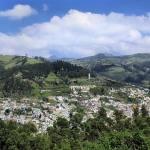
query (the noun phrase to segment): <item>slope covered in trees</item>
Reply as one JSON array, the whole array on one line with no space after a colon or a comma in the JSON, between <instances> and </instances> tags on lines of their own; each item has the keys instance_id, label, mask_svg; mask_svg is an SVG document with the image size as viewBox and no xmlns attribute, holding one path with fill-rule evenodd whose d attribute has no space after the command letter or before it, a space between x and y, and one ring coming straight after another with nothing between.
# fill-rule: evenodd
<instances>
[{"instance_id":1,"label":"slope covered in trees","mask_svg":"<svg viewBox=\"0 0 150 150\"><path fill-rule=\"evenodd\" d=\"M61 61L51 62L44 60L46 59L39 58L33 59L25 57L21 57L17 56L13 57L8 57L6 61L5 58L4 58L0 66L0 80L1 96L7 96L5 97L12 96L33 96L40 92L39 90L40 88L44 88L45 84L45 79L51 74L49 73L53 73L59 78L76 78L83 77L88 75L88 70L83 68L79 66L73 65L67 62ZM1 55L1 61L3 57Z\"/></svg>"},{"instance_id":2,"label":"slope covered in trees","mask_svg":"<svg viewBox=\"0 0 150 150\"><path fill-rule=\"evenodd\" d=\"M99 75L103 75L103 76L123 82L131 83L141 85L148 87L149 87L150 82L150 54L138 54L123 56L114 56L102 54L98 54L98 55L93 56L71 61L74 65L75 64L82 66L91 70L95 72Z\"/></svg>"}]
</instances>

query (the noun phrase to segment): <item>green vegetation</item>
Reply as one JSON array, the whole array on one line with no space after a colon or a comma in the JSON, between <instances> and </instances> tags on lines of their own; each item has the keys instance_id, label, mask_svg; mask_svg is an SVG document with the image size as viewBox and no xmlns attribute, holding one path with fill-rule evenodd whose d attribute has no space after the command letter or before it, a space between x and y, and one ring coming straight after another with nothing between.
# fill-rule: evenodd
<instances>
[{"instance_id":1,"label":"green vegetation","mask_svg":"<svg viewBox=\"0 0 150 150\"><path fill-rule=\"evenodd\" d=\"M115 91L112 95L116 101L125 102L126 103L130 103L137 104L138 102L136 99L136 98L129 97L127 94L127 93L119 91L116 92Z\"/></svg>"},{"instance_id":2,"label":"green vegetation","mask_svg":"<svg viewBox=\"0 0 150 150\"><path fill-rule=\"evenodd\" d=\"M27 64L34 64L39 63L42 61L33 58L29 58L26 60L25 59L27 58L25 56L14 56L4 55L0 55L0 61L1 65L5 67L6 69L9 68L15 67L16 65L20 65L23 61L24 60L26 61L26 65Z\"/></svg>"},{"instance_id":3,"label":"green vegetation","mask_svg":"<svg viewBox=\"0 0 150 150\"><path fill-rule=\"evenodd\" d=\"M78 102L74 102L76 106L75 113L70 113L70 119L69 121L64 118L58 118L54 123L53 127L49 127L46 133L38 133L34 124L30 123L24 125L18 124L12 121L5 122L0 120L0 149L5 150L80 150L146 150L150 149L150 118L145 106L143 105L141 109L137 107L134 110L133 118L128 118L124 116L122 112L117 110L113 107L108 109L114 110L114 119L108 118L104 108L100 108L97 114L94 114L94 118L89 119L85 122L82 122L85 111L86 108L80 106ZM51 96L64 95L68 95L70 92L69 84L86 85L97 85L89 90L94 95L107 95L108 87L120 87L122 83L100 77L89 80L87 78L89 70L63 61L49 62L42 58L35 58L35 59L23 57L0 56L0 97L39 97L44 101L51 103L52 105L58 103L51 98ZM149 57L141 55L120 57L110 57L103 59L104 55L96 56L96 60L100 59L97 64L94 64L95 58L92 58L90 69L99 74L100 75L104 75L121 81L141 83L150 79L149 78ZM135 103L137 101L133 98L129 98L126 93L120 92L116 92L113 96L120 101ZM21 115L23 112L17 109L13 112ZM5 109L5 115L9 115L10 109ZM106 102L109 99L99 99ZM84 65L86 65L86 58L84 61ZM88 58L89 63L91 58Z\"/></svg>"},{"instance_id":4,"label":"green vegetation","mask_svg":"<svg viewBox=\"0 0 150 150\"><path fill-rule=\"evenodd\" d=\"M71 91L70 90L69 86L64 84L61 84L57 85L50 85L48 90L46 91L41 93L42 96L62 96L70 94Z\"/></svg>"},{"instance_id":5,"label":"green vegetation","mask_svg":"<svg viewBox=\"0 0 150 150\"><path fill-rule=\"evenodd\" d=\"M99 54L97 55L80 59L71 61L74 65L75 64L82 66L91 70L101 76L104 76L118 81L135 84L142 85L146 87L149 87L150 82L150 54L138 54L126 56L107 56L104 54Z\"/></svg>"},{"instance_id":6,"label":"green vegetation","mask_svg":"<svg viewBox=\"0 0 150 150\"><path fill-rule=\"evenodd\" d=\"M93 87L95 88L91 88L90 91L93 95L103 95L107 93L107 89L103 87Z\"/></svg>"},{"instance_id":7,"label":"green vegetation","mask_svg":"<svg viewBox=\"0 0 150 150\"><path fill-rule=\"evenodd\" d=\"M73 78L87 77L89 71L88 70L78 66L65 62L61 61L51 62L48 61L43 58L34 58L36 59L25 57L27 56L0 56L0 63L1 61L0 70L0 96L3 97L38 97L69 94L70 90L69 88L70 80ZM47 92L42 92L42 95L41 92L42 90Z\"/></svg>"},{"instance_id":8,"label":"green vegetation","mask_svg":"<svg viewBox=\"0 0 150 150\"><path fill-rule=\"evenodd\" d=\"M29 123L24 125L18 124L12 121L8 122L0 121L0 149L4 150L8 149L9 150L41 150L85 150L148 150L150 147L150 118L146 109L144 105L143 105L140 113L137 107L134 111L133 120L125 117L121 111L115 110L114 113L114 119L108 118L106 114L106 109L100 108L98 112L95 116L95 118L90 119L85 122L82 122L83 114L82 110L74 114L70 114L70 121L63 118L59 118L54 123L53 127L49 127L46 133L38 134L36 128L33 123Z\"/></svg>"},{"instance_id":9,"label":"green vegetation","mask_svg":"<svg viewBox=\"0 0 150 150\"><path fill-rule=\"evenodd\" d=\"M56 81L60 79L56 76L57 75L53 73L49 73L46 79L45 78L45 82L47 82L49 84L56 82L58 82Z\"/></svg>"}]
</instances>

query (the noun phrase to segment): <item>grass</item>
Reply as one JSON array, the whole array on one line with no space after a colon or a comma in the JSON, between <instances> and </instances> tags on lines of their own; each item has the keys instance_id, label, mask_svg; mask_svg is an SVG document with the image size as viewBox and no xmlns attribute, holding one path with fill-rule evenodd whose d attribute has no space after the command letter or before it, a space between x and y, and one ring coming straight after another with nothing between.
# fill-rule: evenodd
<instances>
[{"instance_id":1,"label":"grass","mask_svg":"<svg viewBox=\"0 0 150 150\"><path fill-rule=\"evenodd\" d=\"M56 82L54 81L59 80L59 76L58 78L54 73L50 73L46 79L44 80L49 83L52 82Z\"/></svg>"},{"instance_id":2,"label":"grass","mask_svg":"<svg viewBox=\"0 0 150 150\"><path fill-rule=\"evenodd\" d=\"M0 61L1 63L4 67L6 69L16 66L18 62L23 58L20 56L15 57L15 56L4 55L0 55ZM33 64L40 63L40 61L33 58L28 58L26 63L29 64Z\"/></svg>"},{"instance_id":3,"label":"grass","mask_svg":"<svg viewBox=\"0 0 150 150\"><path fill-rule=\"evenodd\" d=\"M112 67L107 70L104 74L105 75L111 78L114 78L115 76L115 79L120 79L118 80L122 79L121 80L127 76L129 75L129 71L128 73L124 68L117 66L119 67L114 66L116 67Z\"/></svg>"},{"instance_id":4,"label":"grass","mask_svg":"<svg viewBox=\"0 0 150 150\"><path fill-rule=\"evenodd\" d=\"M37 60L33 58L28 58L27 63L28 64L34 64L41 63L41 61L39 60Z\"/></svg>"},{"instance_id":5,"label":"grass","mask_svg":"<svg viewBox=\"0 0 150 150\"><path fill-rule=\"evenodd\" d=\"M71 79L72 82L75 81L77 82L71 84L74 85L82 85L80 86L85 85L91 85L95 84L94 81L95 83L95 79L93 78L90 79L92 80L88 80L88 76L87 78L85 77L81 78L75 79Z\"/></svg>"},{"instance_id":6,"label":"grass","mask_svg":"<svg viewBox=\"0 0 150 150\"><path fill-rule=\"evenodd\" d=\"M64 96L69 94L70 93L70 89L68 85L61 84L59 85L55 85L51 86L53 85L49 86L49 90L48 88L49 91L43 92L41 95L45 97L52 96Z\"/></svg>"}]
</instances>

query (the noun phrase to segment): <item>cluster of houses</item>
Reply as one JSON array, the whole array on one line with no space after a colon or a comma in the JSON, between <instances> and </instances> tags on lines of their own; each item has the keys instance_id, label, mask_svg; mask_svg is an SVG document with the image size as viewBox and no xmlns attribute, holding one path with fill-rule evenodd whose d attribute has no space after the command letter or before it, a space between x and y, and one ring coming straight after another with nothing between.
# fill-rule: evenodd
<instances>
[{"instance_id":1,"label":"cluster of houses","mask_svg":"<svg viewBox=\"0 0 150 150\"><path fill-rule=\"evenodd\" d=\"M149 89L145 89L141 88L142 89L135 87L122 87L124 88L115 89L111 89L110 92L110 96L113 93L120 91L123 93L127 93L126 94L129 98L133 98L135 100L134 103L129 102L129 103L122 102L116 101L115 102L115 98L112 97L110 98L108 103L105 104L108 106L112 106L116 109L120 110L128 117L132 117L133 111L134 108L138 106L139 108L140 109L142 105L146 105L145 106L150 115L150 100Z\"/></svg>"},{"instance_id":2,"label":"cluster of houses","mask_svg":"<svg viewBox=\"0 0 150 150\"><path fill-rule=\"evenodd\" d=\"M63 117L69 120L70 113L74 111L76 107L75 103L71 103L76 101L79 105L85 109L85 115L83 119L83 121L85 121L89 118L93 117L93 113L94 114L98 111L100 107L104 107L106 108L108 117L113 117L113 108L123 111L124 114L128 117L132 117L133 111L133 104L131 103L126 103L118 101L115 101L115 99L112 95L112 93L119 91L118 90L126 93L130 97L136 98L137 100L141 99L140 100L138 105L140 106L144 103L150 113L150 98L148 95L149 91L142 89L137 88L127 87L116 89L110 89L109 94L110 95L99 95L95 96L90 93L90 88L96 87L93 85L91 86L71 86L72 93L66 97L60 96L51 97L55 103L48 102L42 101L36 100L38 101L33 101L30 99L26 99L18 101L17 100L7 99L1 99L0 102L0 119L5 120L11 120L23 124L30 122L34 123L40 133L46 131L48 127L53 125L54 121L59 117ZM105 101L102 99L106 99Z\"/></svg>"},{"instance_id":3,"label":"cluster of houses","mask_svg":"<svg viewBox=\"0 0 150 150\"><path fill-rule=\"evenodd\" d=\"M69 118L69 114L71 107L66 103L60 101L60 102L56 102L56 104L55 105L51 105L51 103L41 101L33 102L32 102L29 100L19 102L15 100L9 99L5 99L0 101L0 119L5 120L9 120L14 121L18 123L24 124L30 122L34 123L36 126L39 132L45 132L49 126L52 126L57 117L63 117L67 119ZM59 98L61 101L61 97L57 97L56 100L59 101Z\"/></svg>"},{"instance_id":4,"label":"cluster of houses","mask_svg":"<svg viewBox=\"0 0 150 150\"><path fill-rule=\"evenodd\" d=\"M131 118L133 114L133 111L134 107L138 106L139 108L140 109L143 104L145 105L149 113L150 113L150 100L149 91L150 90L141 88L133 87L125 87L114 89L116 88L112 88L107 92L110 94L104 95L99 95L95 96L90 94L89 89L95 87L95 86L75 86L71 89L73 89L73 92L78 100L80 99L81 100L77 102L79 102L81 106L85 107L86 110L85 114L86 114L84 118L85 118L86 121L89 118L93 117L93 113L95 113L102 107L106 108L107 112L107 116L113 118L113 113L115 108L116 109L121 111L125 114L124 115ZM127 97L136 99L135 100L135 103L130 103L132 102L127 103L123 101L118 101L114 96L113 98L113 93L115 93L119 91L123 93L126 93Z\"/></svg>"}]
</instances>

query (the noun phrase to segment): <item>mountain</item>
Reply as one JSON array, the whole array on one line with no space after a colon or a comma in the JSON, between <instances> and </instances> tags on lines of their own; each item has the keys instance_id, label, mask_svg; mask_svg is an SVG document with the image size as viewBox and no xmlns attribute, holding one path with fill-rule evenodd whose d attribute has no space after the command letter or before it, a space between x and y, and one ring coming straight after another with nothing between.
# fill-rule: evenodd
<instances>
[{"instance_id":1,"label":"mountain","mask_svg":"<svg viewBox=\"0 0 150 150\"><path fill-rule=\"evenodd\" d=\"M89 61L93 60L97 60L111 57L114 56L112 54L102 53L92 56L81 58L77 60L81 60L84 61L91 60Z\"/></svg>"},{"instance_id":2,"label":"mountain","mask_svg":"<svg viewBox=\"0 0 150 150\"><path fill-rule=\"evenodd\" d=\"M120 81L129 83L142 85L148 87L150 86L150 54L144 54L140 53L140 54L129 55L121 56L113 56L102 54L94 55L96 56L87 57L71 61L71 63L82 66L91 70L92 71L93 71L99 75L101 75Z\"/></svg>"}]
</instances>

